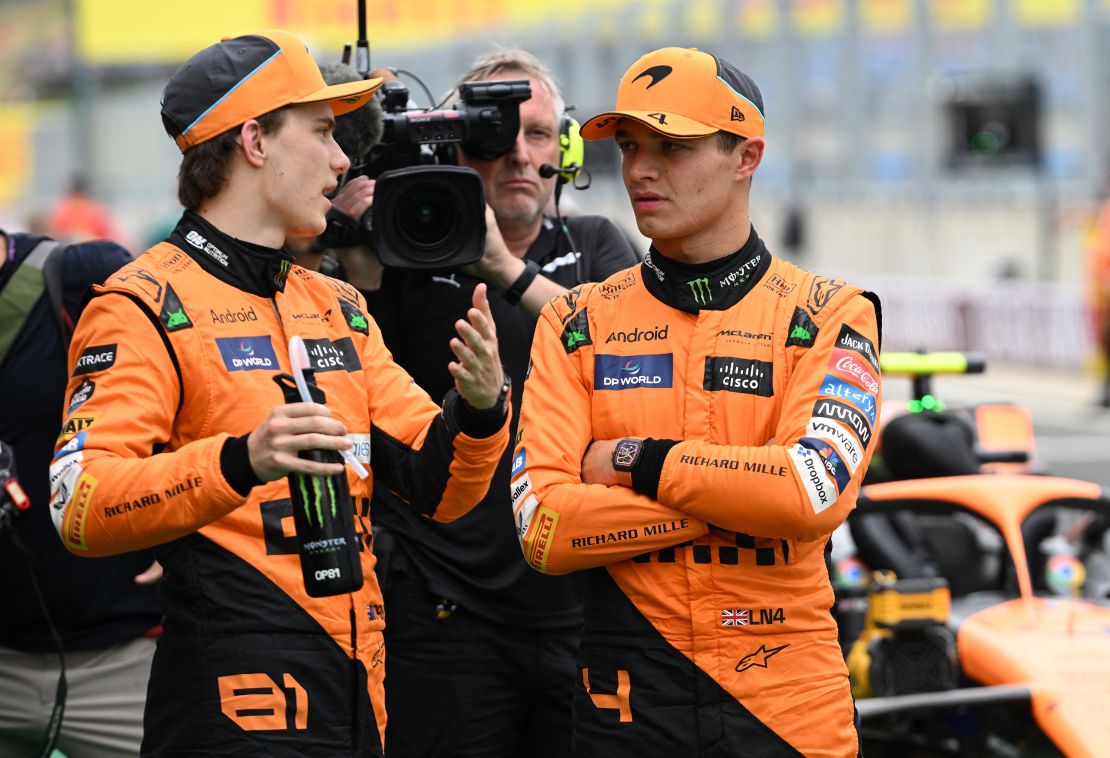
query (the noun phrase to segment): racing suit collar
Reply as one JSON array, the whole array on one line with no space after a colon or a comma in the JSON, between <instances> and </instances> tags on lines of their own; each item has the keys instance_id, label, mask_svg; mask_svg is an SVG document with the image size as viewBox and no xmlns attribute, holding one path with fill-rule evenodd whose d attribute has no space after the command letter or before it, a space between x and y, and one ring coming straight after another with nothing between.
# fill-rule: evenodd
<instances>
[{"instance_id":1,"label":"racing suit collar","mask_svg":"<svg viewBox=\"0 0 1110 758\"><path fill-rule=\"evenodd\" d=\"M219 279L247 293L269 298L282 291L293 263L293 255L284 248L275 249L236 239L222 232L200 216L190 211L186 211L166 241L186 252L207 272Z\"/></svg>"},{"instance_id":2,"label":"racing suit collar","mask_svg":"<svg viewBox=\"0 0 1110 758\"><path fill-rule=\"evenodd\" d=\"M762 277L770 265L771 255L752 226L747 242L737 251L723 258L703 264L687 264L667 258L651 246L641 266L641 275L647 289L655 298L672 307L687 312L697 312L701 310L725 310L740 301Z\"/></svg>"}]
</instances>

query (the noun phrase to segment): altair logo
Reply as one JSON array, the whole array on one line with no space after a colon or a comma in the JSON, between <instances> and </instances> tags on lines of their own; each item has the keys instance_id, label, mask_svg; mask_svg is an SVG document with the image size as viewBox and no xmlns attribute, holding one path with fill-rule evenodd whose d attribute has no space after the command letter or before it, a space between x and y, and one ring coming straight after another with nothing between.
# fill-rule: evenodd
<instances>
[{"instance_id":1,"label":"altair logo","mask_svg":"<svg viewBox=\"0 0 1110 758\"><path fill-rule=\"evenodd\" d=\"M673 384L673 355L664 354L633 356L624 356L600 354L595 355L594 370L594 390L619 390L637 388L671 388Z\"/></svg>"}]
</instances>

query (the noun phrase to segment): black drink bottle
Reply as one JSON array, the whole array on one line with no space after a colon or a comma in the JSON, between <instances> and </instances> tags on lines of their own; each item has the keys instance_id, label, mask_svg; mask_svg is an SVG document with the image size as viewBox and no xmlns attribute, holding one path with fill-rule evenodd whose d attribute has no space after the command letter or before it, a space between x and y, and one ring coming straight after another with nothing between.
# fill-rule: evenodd
<instances>
[{"instance_id":1,"label":"black drink bottle","mask_svg":"<svg viewBox=\"0 0 1110 758\"><path fill-rule=\"evenodd\" d=\"M310 597L325 597L352 592L362 587L363 579L358 540L354 531L354 520L346 473L325 476L290 472L287 477L290 489L296 537L306 592ZM299 451L299 458L326 463L344 463L339 451L312 449ZM279 374L274 379L281 386L286 403L302 402L293 377L287 374ZM313 370L302 371L313 402L325 404L325 394L315 383Z\"/></svg>"}]
</instances>

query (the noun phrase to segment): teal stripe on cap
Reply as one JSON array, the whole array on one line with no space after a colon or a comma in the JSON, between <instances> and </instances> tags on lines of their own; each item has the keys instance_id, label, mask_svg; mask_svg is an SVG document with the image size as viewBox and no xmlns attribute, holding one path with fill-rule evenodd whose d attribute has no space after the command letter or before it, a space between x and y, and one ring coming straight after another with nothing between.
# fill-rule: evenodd
<instances>
[{"instance_id":1,"label":"teal stripe on cap","mask_svg":"<svg viewBox=\"0 0 1110 758\"><path fill-rule=\"evenodd\" d=\"M267 59L244 77L240 81L202 113L182 132L182 137L186 134L209 113L264 67L276 58L283 51L279 49Z\"/></svg>"}]
</instances>

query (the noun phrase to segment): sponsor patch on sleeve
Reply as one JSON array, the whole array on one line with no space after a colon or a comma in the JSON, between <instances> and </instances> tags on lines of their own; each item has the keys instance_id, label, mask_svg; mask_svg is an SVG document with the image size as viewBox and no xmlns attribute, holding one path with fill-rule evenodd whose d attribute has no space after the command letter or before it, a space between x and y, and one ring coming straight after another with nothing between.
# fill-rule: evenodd
<instances>
[{"instance_id":1,"label":"sponsor patch on sleeve","mask_svg":"<svg viewBox=\"0 0 1110 758\"><path fill-rule=\"evenodd\" d=\"M70 415L91 398L95 390L95 382L86 377L77 388L73 391L68 404L66 415Z\"/></svg>"},{"instance_id":2,"label":"sponsor patch on sleeve","mask_svg":"<svg viewBox=\"0 0 1110 758\"><path fill-rule=\"evenodd\" d=\"M812 450L819 456L820 461L824 466L826 472L836 484L838 494L842 494L850 481L851 473L831 443L815 438L802 438L798 443Z\"/></svg>"},{"instance_id":3,"label":"sponsor patch on sleeve","mask_svg":"<svg viewBox=\"0 0 1110 758\"><path fill-rule=\"evenodd\" d=\"M532 482L528 474L526 473L511 482L511 498L514 515L519 510L524 498L532 492L533 488Z\"/></svg>"},{"instance_id":4,"label":"sponsor patch on sleeve","mask_svg":"<svg viewBox=\"0 0 1110 758\"><path fill-rule=\"evenodd\" d=\"M876 419L877 407L874 395L830 374L826 374L821 384L820 395L827 396L848 401L863 413L873 427Z\"/></svg>"},{"instance_id":5,"label":"sponsor patch on sleeve","mask_svg":"<svg viewBox=\"0 0 1110 758\"><path fill-rule=\"evenodd\" d=\"M515 511L514 516L518 540L521 544L522 548L525 548L525 537L531 524L531 522L539 506L538 499L533 495L529 495L521 504L519 508Z\"/></svg>"},{"instance_id":6,"label":"sponsor patch on sleeve","mask_svg":"<svg viewBox=\"0 0 1110 758\"><path fill-rule=\"evenodd\" d=\"M835 503L838 495L831 481L827 477L824 465L820 460L820 456L813 450L802 445L796 445L788 449L789 458L798 475L803 488L815 513L820 514Z\"/></svg>"},{"instance_id":7,"label":"sponsor patch on sleeve","mask_svg":"<svg viewBox=\"0 0 1110 758\"><path fill-rule=\"evenodd\" d=\"M526 448L521 448L515 455L512 461L510 476L511 479L519 475L526 467Z\"/></svg>"},{"instance_id":8,"label":"sponsor patch on sleeve","mask_svg":"<svg viewBox=\"0 0 1110 758\"><path fill-rule=\"evenodd\" d=\"M82 474L76 483L74 492L64 513L62 536L67 546L75 550L86 551L88 548L86 540L86 530L88 518L88 513L92 500L92 496L99 481L86 472Z\"/></svg>"},{"instance_id":9,"label":"sponsor patch on sleeve","mask_svg":"<svg viewBox=\"0 0 1110 758\"><path fill-rule=\"evenodd\" d=\"M843 324L834 347L855 352L864 357L877 375L881 371L877 352L872 342L847 324Z\"/></svg>"},{"instance_id":10,"label":"sponsor patch on sleeve","mask_svg":"<svg viewBox=\"0 0 1110 758\"><path fill-rule=\"evenodd\" d=\"M525 552L530 565L537 567L541 572L545 572L547 567L547 556L553 541L559 518L558 513L546 507L540 507L535 513L535 525L526 527ZM521 512L529 505L527 500Z\"/></svg>"},{"instance_id":11,"label":"sponsor patch on sleeve","mask_svg":"<svg viewBox=\"0 0 1110 758\"><path fill-rule=\"evenodd\" d=\"M830 373L846 379L866 390L873 395L877 395L880 389L879 374L873 371L870 365L864 357L857 353L841 348L834 348L828 365Z\"/></svg>"},{"instance_id":12,"label":"sponsor patch on sleeve","mask_svg":"<svg viewBox=\"0 0 1110 758\"><path fill-rule=\"evenodd\" d=\"M853 474L862 462L863 453L860 444L849 430L839 423L831 420L814 418L809 421L806 430L806 436L813 437L831 443L838 452L841 458L847 465Z\"/></svg>"},{"instance_id":13,"label":"sponsor patch on sleeve","mask_svg":"<svg viewBox=\"0 0 1110 758\"><path fill-rule=\"evenodd\" d=\"M117 344L92 346L84 350L76 361L72 374L74 377L99 372L107 369L114 365L117 354Z\"/></svg>"},{"instance_id":14,"label":"sponsor patch on sleeve","mask_svg":"<svg viewBox=\"0 0 1110 758\"><path fill-rule=\"evenodd\" d=\"M872 427L862 413L845 403L829 398L819 397L813 408L813 416L837 421L843 424L853 432L866 451L872 436Z\"/></svg>"}]
</instances>

